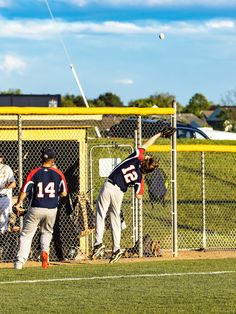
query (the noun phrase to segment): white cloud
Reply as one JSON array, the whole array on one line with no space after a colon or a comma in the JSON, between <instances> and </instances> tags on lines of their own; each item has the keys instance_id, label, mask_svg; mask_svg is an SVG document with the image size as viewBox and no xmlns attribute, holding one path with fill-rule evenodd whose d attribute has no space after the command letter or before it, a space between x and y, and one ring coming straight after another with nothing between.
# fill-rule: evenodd
<instances>
[{"instance_id":1,"label":"white cloud","mask_svg":"<svg viewBox=\"0 0 236 314\"><path fill-rule=\"evenodd\" d=\"M123 6L121 5L128 6L126 5L133 6L144 6L142 7L149 6L176 6L174 7L183 6L194 6L196 5L212 7L223 6L235 6L235 0L213 0L215 1L209 0L144 0L91 0L60 0L61 2L70 3L76 5L82 6L95 4L98 5Z\"/></svg>"},{"instance_id":2,"label":"white cloud","mask_svg":"<svg viewBox=\"0 0 236 314\"><path fill-rule=\"evenodd\" d=\"M0 0L0 8L10 7L11 5L11 0Z\"/></svg>"},{"instance_id":3,"label":"white cloud","mask_svg":"<svg viewBox=\"0 0 236 314\"><path fill-rule=\"evenodd\" d=\"M69 1L72 5L73 4L83 7L81 6L84 6L90 3L92 1L84 0L71 0L67 1L62 1L65 2L68 4Z\"/></svg>"},{"instance_id":4,"label":"white cloud","mask_svg":"<svg viewBox=\"0 0 236 314\"><path fill-rule=\"evenodd\" d=\"M0 19L0 38L15 38L37 40L45 40L53 38L60 35L74 35L79 36L87 34L158 34L160 31L169 34L202 34L212 32L218 32L223 31L226 36L227 34L227 29L232 35L232 31L236 33L236 21L229 19L201 21L199 22L174 22L163 24L157 21L149 21L140 23L138 22L129 22L107 21L101 23L91 22L70 22L62 20L14 20L10 20Z\"/></svg>"},{"instance_id":5,"label":"white cloud","mask_svg":"<svg viewBox=\"0 0 236 314\"><path fill-rule=\"evenodd\" d=\"M8 54L3 57L3 61L0 64L0 71L7 73L16 72L22 75L26 68L26 63L19 57Z\"/></svg>"},{"instance_id":6,"label":"white cloud","mask_svg":"<svg viewBox=\"0 0 236 314\"><path fill-rule=\"evenodd\" d=\"M117 80L116 82L119 84L126 85L130 85L134 84L134 81L132 79L128 78L124 78L124 79Z\"/></svg>"},{"instance_id":7,"label":"white cloud","mask_svg":"<svg viewBox=\"0 0 236 314\"><path fill-rule=\"evenodd\" d=\"M0 19L0 27L1 31L0 33L0 37L11 38L19 38L38 39L42 39L49 38L53 36L59 32L57 31L62 31L65 27L66 23L57 22L55 23L50 20L35 20L37 19L29 20L12 20Z\"/></svg>"},{"instance_id":8,"label":"white cloud","mask_svg":"<svg viewBox=\"0 0 236 314\"><path fill-rule=\"evenodd\" d=\"M206 22L206 26L213 29L218 29L231 28L231 29L235 27L235 22L231 20L214 20Z\"/></svg>"}]
</instances>

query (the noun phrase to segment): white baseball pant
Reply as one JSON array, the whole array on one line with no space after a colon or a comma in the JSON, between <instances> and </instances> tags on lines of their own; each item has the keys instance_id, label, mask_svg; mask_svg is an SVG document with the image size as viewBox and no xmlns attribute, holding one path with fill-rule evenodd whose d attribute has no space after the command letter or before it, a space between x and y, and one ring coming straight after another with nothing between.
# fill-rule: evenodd
<instances>
[{"instance_id":1,"label":"white baseball pant","mask_svg":"<svg viewBox=\"0 0 236 314\"><path fill-rule=\"evenodd\" d=\"M20 235L19 248L17 255L17 261L24 263L27 261L30 251L33 237L36 231L39 224L40 230L40 239L41 251L46 251L49 255L49 250L51 239L52 239L53 229L55 222L57 212L57 208L49 209L45 208L31 207L27 213L25 218L22 231Z\"/></svg>"},{"instance_id":2,"label":"white baseball pant","mask_svg":"<svg viewBox=\"0 0 236 314\"><path fill-rule=\"evenodd\" d=\"M9 215L11 211L12 203L12 202L7 194L6 196L1 196L0 199L0 232L4 234L7 231L8 227Z\"/></svg>"},{"instance_id":3,"label":"white baseball pant","mask_svg":"<svg viewBox=\"0 0 236 314\"><path fill-rule=\"evenodd\" d=\"M111 182L106 181L99 194L96 205L96 211L95 224L96 230L95 241L95 245L102 243L105 226L105 221L106 215L109 211L110 216L111 230L112 234L113 246L113 253L120 249L121 231L121 225L120 212L124 194L117 185L113 185Z\"/></svg>"}]
</instances>

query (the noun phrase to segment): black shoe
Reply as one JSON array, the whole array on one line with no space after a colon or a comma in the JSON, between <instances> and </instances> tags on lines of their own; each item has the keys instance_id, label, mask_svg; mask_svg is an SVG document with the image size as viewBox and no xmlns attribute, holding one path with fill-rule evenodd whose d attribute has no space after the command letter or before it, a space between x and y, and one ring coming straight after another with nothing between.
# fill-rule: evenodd
<instances>
[{"instance_id":1,"label":"black shoe","mask_svg":"<svg viewBox=\"0 0 236 314\"><path fill-rule=\"evenodd\" d=\"M104 252L105 248L105 247L102 243L98 245L96 245L94 246L93 251L91 257L92 261L93 260L100 256Z\"/></svg>"},{"instance_id":2,"label":"black shoe","mask_svg":"<svg viewBox=\"0 0 236 314\"><path fill-rule=\"evenodd\" d=\"M114 263L118 261L123 255L124 252L119 249L115 252L113 252L111 257L109 263Z\"/></svg>"}]
</instances>

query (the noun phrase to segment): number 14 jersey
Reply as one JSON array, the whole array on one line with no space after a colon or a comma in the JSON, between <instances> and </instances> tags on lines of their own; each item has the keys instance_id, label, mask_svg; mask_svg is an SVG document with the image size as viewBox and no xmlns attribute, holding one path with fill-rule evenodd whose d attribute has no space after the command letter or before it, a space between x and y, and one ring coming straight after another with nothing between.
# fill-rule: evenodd
<instances>
[{"instance_id":1,"label":"number 14 jersey","mask_svg":"<svg viewBox=\"0 0 236 314\"><path fill-rule=\"evenodd\" d=\"M37 168L33 170L28 174L22 187L21 191L29 194L30 200L30 207L51 208L57 208L58 204L60 193L65 192L68 190L66 182L64 175L60 170L53 167L42 167Z\"/></svg>"}]
</instances>

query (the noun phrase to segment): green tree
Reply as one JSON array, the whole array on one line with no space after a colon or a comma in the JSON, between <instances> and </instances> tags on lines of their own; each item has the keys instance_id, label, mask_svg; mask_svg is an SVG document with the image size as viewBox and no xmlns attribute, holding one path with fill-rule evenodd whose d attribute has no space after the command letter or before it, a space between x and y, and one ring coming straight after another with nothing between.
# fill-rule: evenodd
<instances>
[{"instance_id":1,"label":"green tree","mask_svg":"<svg viewBox=\"0 0 236 314\"><path fill-rule=\"evenodd\" d=\"M138 99L136 100L132 100L128 103L128 107L135 107L142 108L149 107L149 108L154 106L158 106L156 101L154 100L156 99L153 99L149 97L149 98Z\"/></svg>"},{"instance_id":2,"label":"green tree","mask_svg":"<svg viewBox=\"0 0 236 314\"><path fill-rule=\"evenodd\" d=\"M62 96L61 101L61 105L59 106L64 107L76 107L75 102L74 104L73 98L69 97L69 95L65 95L67 96Z\"/></svg>"},{"instance_id":3,"label":"green tree","mask_svg":"<svg viewBox=\"0 0 236 314\"><path fill-rule=\"evenodd\" d=\"M93 105L96 107L119 107L123 106L123 104L119 96L116 95L110 92L108 92L104 94L101 94L98 98L93 100Z\"/></svg>"},{"instance_id":4,"label":"green tree","mask_svg":"<svg viewBox=\"0 0 236 314\"><path fill-rule=\"evenodd\" d=\"M77 96L76 96L72 94L67 94L64 96L62 96L61 103L61 107L86 107L85 103L81 95ZM89 107L93 107L93 102L91 100L87 100Z\"/></svg>"},{"instance_id":5,"label":"green tree","mask_svg":"<svg viewBox=\"0 0 236 314\"><path fill-rule=\"evenodd\" d=\"M151 97L141 99L133 100L129 102L128 106L131 107L140 107L138 108L147 107L151 107L156 106L162 108L167 108L172 107L173 100L176 98L174 96L169 94L170 93L156 93L156 94L149 96ZM177 102L177 110L178 112L182 111L183 108L181 104Z\"/></svg>"},{"instance_id":6,"label":"green tree","mask_svg":"<svg viewBox=\"0 0 236 314\"><path fill-rule=\"evenodd\" d=\"M185 107L184 112L187 113L192 113L199 117L201 116L201 111L203 110L207 110L211 109L212 104L207 99L204 95L200 93L197 93L193 95L193 96L189 101L188 105Z\"/></svg>"},{"instance_id":7,"label":"green tree","mask_svg":"<svg viewBox=\"0 0 236 314\"><path fill-rule=\"evenodd\" d=\"M19 89L9 89L6 91L0 91L0 94L7 94L20 95L21 94L21 90Z\"/></svg>"}]
</instances>

